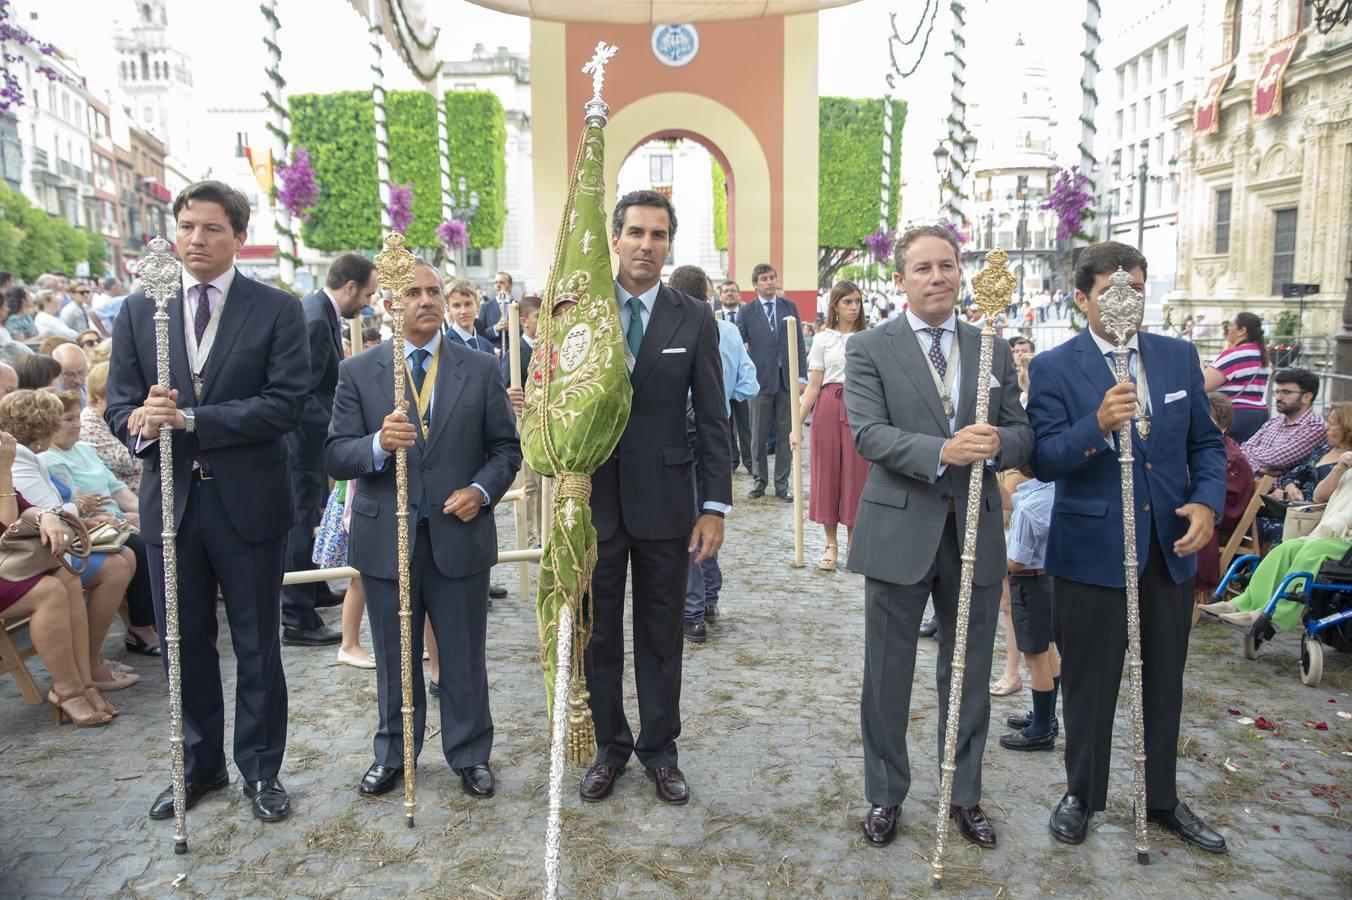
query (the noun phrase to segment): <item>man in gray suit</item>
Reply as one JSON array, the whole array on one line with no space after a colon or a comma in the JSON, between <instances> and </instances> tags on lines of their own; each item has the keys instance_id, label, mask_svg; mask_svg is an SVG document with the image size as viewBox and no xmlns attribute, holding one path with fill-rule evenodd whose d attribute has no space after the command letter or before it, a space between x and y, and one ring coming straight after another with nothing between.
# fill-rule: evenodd
<instances>
[{"instance_id":1,"label":"man in gray suit","mask_svg":"<svg viewBox=\"0 0 1352 900\"><path fill-rule=\"evenodd\" d=\"M903 233L895 245L896 286L907 295L909 308L903 316L854 337L847 347L845 403L857 450L873 465L862 495L848 561L849 570L865 575L865 661L861 708L866 793L871 806L863 826L866 841L878 847L890 842L911 781L906 735L919 625L928 597L932 596L940 624L940 656L935 669L939 695L939 759L943 758L965 518L980 513L951 812L965 837L983 848L996 845L995 831L980 806L982 761L989 717L988 684L1001 584L1006 568L1000 494L994 468L1020 466L1030 457L1034 436L1019 401L1019 389L1008 343L997 340L990 383L978 386L979 330L957 318L955 310L961 279L958 245L944 227L924 226ZM986 466L980 511L967 510L967 491L971 464ZM989 425L973 424L977 389L990 391Z\"/></svg>"},{"instance_id":2,"label":"man in gray suit","mask_svg":"<svg viewBox=\"0 0 1352 900\"><path fill-rule=\"evenodd\" d=\"M341 363L325 454L325 468L334 479L351 481L352 513L348 560L363 576L377 667L379 723L374 742L374 761L360 783L359 793L375 796L392 790L403 772L395 467L390 458L398 448L407 448L414 661L422 660L424 614L429 618L441 653L440 698L442 748L465 793L479 798L494 794L494 778L488 764L493 735L485 660L489 570L498 558L493 508L511 484L522 460L515 423L494 357L443 338L441 327L446 308L441 279L431 266L419 260L413 285L405 291L405 324L397 363L391 340ZM427 704L420 661L413 669L416 749L421 749ZM393 368L405 364L409 407L415 418L393 410Z\"/></svg>"}]
</instances>

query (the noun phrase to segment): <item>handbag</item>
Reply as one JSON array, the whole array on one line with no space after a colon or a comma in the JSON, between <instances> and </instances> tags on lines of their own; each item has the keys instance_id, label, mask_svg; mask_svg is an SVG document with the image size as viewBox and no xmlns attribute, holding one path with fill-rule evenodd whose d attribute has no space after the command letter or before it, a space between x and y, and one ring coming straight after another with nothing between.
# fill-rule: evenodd
<instances>
[{"instance_id":1,"label":"handbag","mask_svg":"<svg viewBox=\"0 0 1352 900\"><path fill-rule=\"evenodd\" d=\"M0 579L16 582L46 573L59 566L78 576L83 572L91 551L90 532L79 518L65 511L54 512L60 517L66 534L66 553L59 556L54 554L42 543L39 521L45 511L30 506L0 536ZM86 563L77 569L70 561L71 556Z\"/></svg>"},{"instance_id":2,"label":"handbag","mask_svg":"<svg viewBox=\"0 0 1352 900\"><path fill-rule=\"evenodd\" d=\"M1324 512L1324 503L1315 505L1294 505L1287 508L1284 519L1282 537L1283 541L1309 536L1320 522Z\"/></svg>"},{"instance_id":3,"label":"handbag","mask_svg":"<svg viewBox=\"0 0 1352 900\"><path fill-rule=\"evenodd\" d=\"M346 566L348 553L348 534L344 525L345 483L335 488L329 495L320 523L316 532L312 554L312 562L319 568L334 568Z\"/></svg>"},{"instance_id":4,"label":"handbag","mask_svg":"<svg viewBox=\"0 0 1352 900\"><path fill-rule=\"evenodd\" d=\"M94 553L117 553L127 541L131 532L126 528L104 522L89 530L90 551Z\"/></svg>"}]
</instances>

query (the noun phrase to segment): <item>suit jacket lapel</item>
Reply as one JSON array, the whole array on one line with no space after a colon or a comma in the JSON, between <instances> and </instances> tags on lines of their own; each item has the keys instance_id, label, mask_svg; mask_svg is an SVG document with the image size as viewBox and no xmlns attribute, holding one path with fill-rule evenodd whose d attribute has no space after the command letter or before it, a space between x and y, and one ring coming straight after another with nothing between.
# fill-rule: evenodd
<instances>
[{"instance_id":1,"label":"suit jacket lapel","mask_svg":"<svg viewBox=\"0 0 1352 900\"><path fill-rule=\"evenodd\" d=\"M984 386L977 385L981 344L981 338L976 328L964 327L965 323L957 319L955 339L960 349L960 392L954 426L959 429L974 422L976 391Z\"/></svg>"},{"instance_id":2,"label":"suit jacket lapel","mask_svg":"<svg viewBox=\"0 0 1352 900\"><path fill-rule=\"evenodd\" d=\"M1152 340L1152 336L1143 334L1138 336L1138 344L1140 351L1139 367L1145 367L1150 405L1149 414L1151 422L1161 422L1164 408L1164 398L1169 375L1167 354L1155 351L1162 349ZM1149 439L1138 434L1137 437L1148 447Z\"/></svg>"},{"instance_id":3,"label":"suit jacket lapel","mask_svg":"<svg viewBox=\"0 0 1352 900\"><path fill-rule=\"evenodd\" d=\"M447 422L450 418L456 402L464 387L465 377L460 368L463 362L462 358L448 349L447 342L443 339L439 352L438 372L434 386L432 416L427 443L428 449L435 443L444 430Z\"/></svg>"},{"instance_id":4,"label":"suit jacket lapel","mask_svg":"<svg viewBox=\"0 0 1352 900\"><path fill-rule=\"evenodd\" d=\"M633 372L632 383L635 388L654 366L662 351L668 344L683 320L684 314L682 310L668 293L666 287L662 286L658 292L642 342Z\"/></svg>"},{"instance_id":5,"label":"suit jacket lapel","mask_svg":"<svg viewBox=\"0 0 1352 900\"><path fill-rule=\"evenodd\" d=\"M226 298L210 353L203 374L203 402L209 396L230 351L248 317L248 300L252 293L251 284L242 273L236 272L230 291Z\"/></svg>"},{"instance_id":6,"label":"suit jacket lapel","mask_svg":"<svg viewBox=\"0 0 1352 900\"><path fill-rule=\"evenodd\" d=\"M180 394L190 399L186 406L198 406L191 369L186 350L186 340L184 328L183 294L182 289L168 305L170 361L172 386L179 390Z\"/></svg>"},{"instance_id":7,"label":"suit jacket lapel","mask_svg":"<svg viewBox=\"0 0 1352 900\"><path fill-rule=\"evenodd\" d=\"M907 318L901 317L884 326L889 333L889 342L900 364L900 369L913 384L918 395L925 403L945 435L949 433L948 419L944 414L940 398L930 375L927 362Z\"/></svg>"},{"instance_id":8,"label":"suit jacket lapel","mask_svg":"<svg viewBox=\"0 0 1352 900\"><path fill-rule=\"evenodd\" d=\"M1097 393L1101 396L1115 385L1115 378L1108 368L1107 361L1100 351L1088 328L1085 328L1076 340L1074 347L1082 370Z\"/></svg>"}]
</instances>

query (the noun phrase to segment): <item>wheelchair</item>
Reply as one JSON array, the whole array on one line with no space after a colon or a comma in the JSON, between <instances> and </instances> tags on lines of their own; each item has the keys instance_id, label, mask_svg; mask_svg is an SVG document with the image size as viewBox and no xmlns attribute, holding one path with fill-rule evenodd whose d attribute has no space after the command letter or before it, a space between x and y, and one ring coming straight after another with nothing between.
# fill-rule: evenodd
<instances>
[{"instance_id":1,"label":"wheelchair","mask_svg":"<svg viewBox=\"0 0 1352 900\"><path fill-rule=\"evenodd\" d=\"M1270 600L1243 636L1243 652L1246 659L1256 659L1261 645L1276 635L1270 619L1279 601L1290 600L1302 605L1300 663L1301 681L1308 686L1317 686L1322 679L1325 646L1344 653L1352 653L1352 549L1340 559L1323 561L1317 573L1295 571L1287 574ZM1217 601L1226 596L1227 590L1241 589L1248 581L1260 558L1256 555L1246 555L1235 559L1213 595Z\"/></svg>"}]
</instances>

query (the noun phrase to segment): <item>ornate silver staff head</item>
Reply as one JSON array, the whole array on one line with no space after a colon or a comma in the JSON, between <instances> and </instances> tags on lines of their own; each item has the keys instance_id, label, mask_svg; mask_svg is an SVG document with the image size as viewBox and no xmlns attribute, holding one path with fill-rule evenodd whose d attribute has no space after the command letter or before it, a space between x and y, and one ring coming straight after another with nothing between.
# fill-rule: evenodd
<instances>
[{"instance_id":1,"label":"ornate silver staff head","mask_svg":"<svg viewBox=\"0 0 1352 900\"><path fill-rule=\"evenodd\" d=\"M182 284L182 264L174 253L171 243L159 235L149 242L149 250L138 262L136 273L141 283L143 292L155 302L158 312L164 312L169 301L177 296Z\"/></svg>"},{"instance_id":2,"label":"ornate silver staff head","mask_svg":"<svg viewBox=\"0 0 1352 900\"><path fill-rule=\"evenodd\" d=\"M608 121L609 108L601 96L605 75L605 67L618 50L617 46L607 44L603 41L598 41L593 56L582 68L583 74L592 74L593 86L593 97L584 105L584 121L589 125L604 127Z\"/></svg>"},{"instance_id":3,"label":"ornate silver staff head","mask_svg":"<svg viewBox=\"0 0 1352 900\"><path fill-rule=\"evenodd\" d=\"M1110 286L1099 297L1097 303L1101 324L1118 347L1124 346L1137 331L1143 317L1144 305L1144 295L1132 286L1130 275L1120 266L1109 278Z\"/></svg>"}]
</instances>

